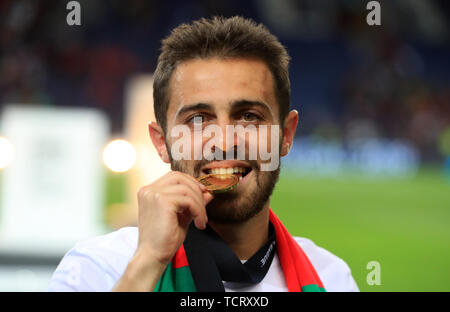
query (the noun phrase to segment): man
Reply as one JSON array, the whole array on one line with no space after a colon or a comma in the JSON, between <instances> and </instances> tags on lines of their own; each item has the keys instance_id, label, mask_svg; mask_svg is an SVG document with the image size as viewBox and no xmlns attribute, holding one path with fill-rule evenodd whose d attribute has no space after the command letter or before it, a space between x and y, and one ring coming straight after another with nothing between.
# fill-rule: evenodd
<instances>
[{"instance_id":1,"label":"man","mask_svg":"<svg viewBox=\"0 0 450 312\"><path fill-rule=\"evenodd\" d=\"M305 238L292 238L270 207L270 197L279 175L279 163L259 154L255 157L249 157L252 149L270 146L270 155L284 156L289 152L298 122L298 114L296 110L289 111L290 89L288 69L289 57L285 49L265 27L242 17L203 19L188 25L178 26L163 42L154 80L154 105L157 122L149 125L150 137L162 160L171 164L172 171L138 191L139 218L137 228L130 227L79 243L67 253L55 272L49 286L50 291L319 291L358 291L348 266L344 261ZM208 174L215 174L220 177L235 175L240 183L231 190L218 194L211 193L197 178ZM236 132L227 133L230 125L246 130L243 136ZM209 126L215 127L215 140L206 134ZM267 166L269 162L276 163L275 167ZM261 129L270 129L271 135Z\"/></svg>"}]
</instances>

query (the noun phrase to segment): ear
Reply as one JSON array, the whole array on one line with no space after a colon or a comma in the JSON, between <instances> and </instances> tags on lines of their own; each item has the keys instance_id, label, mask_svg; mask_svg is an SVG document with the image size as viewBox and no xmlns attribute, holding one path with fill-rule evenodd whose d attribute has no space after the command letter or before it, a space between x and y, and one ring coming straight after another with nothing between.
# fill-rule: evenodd
<instances>
[{"instance_id":1,"label":"ear","mask_svg":"<svg viewBox=\"0 0 450 312\"><path fill-rule=\"evenodd\" d=\"M283 128L284 133L280 156L286 156L289 152L289 151L292 146L294 137L298 122L298 112L295 110L291 110L293 111L290 111L285 120Z\"/></svg>"},{"instance_id":2,"label":"ear","mask_svg":"<svg viewBox=\"0 0 450 312\"><path fill-rule=\"evenodd\" d=\"M148 126L149 126L149 132L151 140L157 151L161 159L166 163L170 163L170 160L168 155L167 146L166 148L164 133L161 127L158 123L154 122L150 122Z\"/></svg>"}]
</instances>

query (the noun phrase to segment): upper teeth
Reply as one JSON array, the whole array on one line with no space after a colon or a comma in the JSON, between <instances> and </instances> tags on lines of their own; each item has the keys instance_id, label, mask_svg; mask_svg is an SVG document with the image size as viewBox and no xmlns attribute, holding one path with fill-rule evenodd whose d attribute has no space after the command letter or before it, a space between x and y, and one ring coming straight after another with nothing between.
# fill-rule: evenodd
<instances>
[{"instance_id":1,"label":"upper teeth","mask_svg":"<svg viewBox=\"0 0 450 312\"><path fill-rule=\"evenodd\" d=\"M235 167L231 168L214 168L210 169L210 172L213 174L227 174L240 173L244 173L246 169L243 167Z\"/></svg>"}]
</instances>

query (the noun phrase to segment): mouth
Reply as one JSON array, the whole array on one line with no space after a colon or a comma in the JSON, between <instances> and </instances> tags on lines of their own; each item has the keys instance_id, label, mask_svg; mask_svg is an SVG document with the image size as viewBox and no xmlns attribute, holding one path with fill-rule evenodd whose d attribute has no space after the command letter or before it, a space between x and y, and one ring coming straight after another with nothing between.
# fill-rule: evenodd
<instances>
[{"instance_id":1,"label":"mouth","mask_svg":"<svg viewBox=\"0 0 450 312\"><path fill-rule=\"evenodd\" d=\"M240 180L249 174L252 170L252 168L246 164L234 165L231 164L229 165L217 163L218 164L220 164L220 166L214 166L214 164L202 169L203 174L215 174L220 179L222 175L224 179L226 176L232 174L238 176L239 180Z\"/></svg>"}]
</instances>

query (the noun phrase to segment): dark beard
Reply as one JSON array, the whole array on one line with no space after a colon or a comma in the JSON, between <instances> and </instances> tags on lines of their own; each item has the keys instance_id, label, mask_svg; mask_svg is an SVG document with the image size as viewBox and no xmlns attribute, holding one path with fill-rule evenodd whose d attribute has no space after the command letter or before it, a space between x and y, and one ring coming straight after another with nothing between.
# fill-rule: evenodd
<instances>
[{"instance_id":1,"label":"dark beard","mask_svg":"<svg viewBox=\"0 0 450 312\"><path fill-rule=\"evenodd\" d=\"M213 200L206 207L209 220L221 224L231 224L242 223L249 220L260 212L264 207L268 201L273 191L279 176L280 168L279 166L276 171L265 171L263 172L253 168L255 172L257 187L249 193L237 193L233 191L215 195Z\"/></svg>"},{"instance_id":2,"label":"dark beard","mask_svg":"<svg viewBox=\"0 0 450 312\"><path fill-rule=\"evenodd\" d=\"M256 177L256 188L249 192L244 190L239 192L235 190L220 194L216 194L211 201L206 207L208 219L214 223L221 224L231 224L242 223L252 218L260 212L268 201L278 180L280 171L280 165L275 171L260 171L260 167L256 161L248 161L252 167L253 173ZM192 172L189 170L188 161L174 161L171 158L171 170L183 172L191 175L197 177L202 174L200 169L210 161L204 160L198 161L195 165Z\"/></svg>"}]
</instances>

